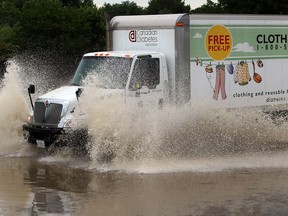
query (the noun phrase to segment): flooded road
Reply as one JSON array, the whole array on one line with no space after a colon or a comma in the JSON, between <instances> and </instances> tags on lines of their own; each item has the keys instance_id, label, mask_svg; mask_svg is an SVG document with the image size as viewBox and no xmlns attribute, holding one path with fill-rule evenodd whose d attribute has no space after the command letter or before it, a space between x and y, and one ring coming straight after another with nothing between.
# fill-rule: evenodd
<instances>
[{"instance_id":1,"label":"flooded road","mask_svg":"<svg viewBox=\"0 0 288 216\"><path fill-rule=\"evenodd\" d=\"M0 215L101 215L110 216L121 215L149 216L153 215L182 216L194 215L198 216L250 216L287 215L288 209L288 135L287 131L288 123L277 124L257 110L245 112L208 110L204 105L175 108L167 108L152 111L120 105L118 98L112 98L96 104L91 103L97 95L97 90L85 92L92 93L81 96L81 101L88 114L89 133L92 138L89 159L77 158L65 150L50 154L25 143L21 128L29 112L29 101L26 88L30 82L38 83L39 76L29 74L32 69L23 71L23 66L11 61L1 85L0 98ZM36 84L38 94L45 92L49 83ZM101 160L112 152L113 157L109 162Z\"/></svg>"},{"instance_id":2,"label":"flooded road","mask_svg":"<svg viewBox=\"0 0 288 216\"><path fill-rule=\"evenodd\" d=\"M288 164L286 160L288 152L273 152L264 156L251 155L243 157L236 157L181 161L150 161L129 165L122 164L122 170L113 170L114 165L96 168L91 167L91 163L72 159L48 156L41 157L34 155L17 157L12 156L0 158L0 215L146 215L222 215L287 215L288 209Z\"/></svg>"}]
</instances>

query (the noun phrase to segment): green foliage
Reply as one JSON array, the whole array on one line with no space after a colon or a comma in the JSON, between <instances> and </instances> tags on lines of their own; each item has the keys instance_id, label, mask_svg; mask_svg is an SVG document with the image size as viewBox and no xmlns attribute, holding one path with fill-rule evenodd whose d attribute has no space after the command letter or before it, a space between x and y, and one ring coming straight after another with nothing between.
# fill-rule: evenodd
<instances>
[{"instance_id":1,"label":"green foliage","mask_svg":"<svg viewBox=\"0 0 288 216\"><path fill-rule=\"evenodd\" d=\"M148 6L146 9L146 14L159 14L178 13L189 13L190 11L190 7L189 5L185 5L185 0L149 0Z\"/></svg>"},{"instance_id":2,"label":"green foliage","mask_svg":"<svg viewBox=\"0 0 288 216\"><path fill-rule=\"evenodd\" d=\"M15 42L23 49L38 47L50 47L57 39L53 37L56 34L61 34L62 32L61 24L64 23L64 15L65 14L61 13L62 6L60 2L56 0L29 0L23 7L17 23L14 27L17 36Z\"/></svg>"},{"instance_id":3,"label":"green foliage","mask_svg":"<svg viewBox=\"0 0 288 216\"><path fill-rule=\"evenodd\" d=\"M139 6L134 2L126 1L122 1L122 3L120 4L112 4L112 5L108 3L109 4L105 3L104 5L101 9L110 15L110 18L113 18L114 16L123 15L139 15L143 14L143 8Z\"/></svg>"},{"instance_id":4,"label":"green foliage","mask_svg":"<svg viewBox=\"0 0 288 216\"><path fill-rule=\"evenodd\" d=\"M102 35L104 35L101 15L96 7L83 7L79 8L71 7L62 7L62 3L57 0L29 0L24 6L19 20L14 28L16 36L15 41L23 50L30 49L34 50L41 49L61 50L62 52L73 53L81 52L82 53L93 45L93 48L100 47L104 40ZM95 35L100 39L96 40Z\"/></svg>"},{"instance_id":5,"label":"green foliage","mask_svg":"<svg viewBox=\"0 0 288 216\"><path fill-rule=\"evenodd\" d=\"M229 0L219 0L219 6L223 8L225 13L229 13L248 14L287 14L288 12L288 4L287 0L276 0L278 1L270 0L260 0L256 1L250 0L245 1Z\"/></svg>"},{"instance_id":6,"label":"green foliage","mask_svg":"<svg viewBox=\"0 0 288 216\"><path fill-rule=\"evenodd\" d=\"M93 0L0 0L0 70L3 66L3 62L18 53L47 53L57 53L57 59L67 59L67 62L72 62L75 56L79 56L88 51L95 51L104 49L105 45L105 30L104 19L101 11L93 5Z\"/></svg>"},{"instance_id":7,"label":"green foliage","mask_svg":"<svg viewBox=\"0 0 288 216\"><path fill-rule=\"evenodd\" d=\"M0 26L0 47L1 53L0 58L0 62L3 62L10 57L11 57L11 54L15 48L15 46L12 42L13 39L15 35L13 30L10 25L6 25L4 26Z\"/></svg>"},{"instance_id":8,"label":"green foliage","mask_svg":"<svg viewBox=\"0 0 288 216\"><path fill-rule=\"evenodd\" d=\"M14 23L17 22L17 18L19 14L19 9L17 8L16 1L13 0L9 1L0 0L0 52L0 72L2 71L3 65L4 62L13 55L14 50L16 50L17 46L17 45L13 43L13 42L15 35L13 28Z\"/></svg>"},{"instance_id":9,"label":"green foliage","mask_svg":"<svg viewBox=\"0 0 288 216\"><path fill-rule=\"evenodd\" d=\"M214 3L213 1L209 0L207 0L207 3L202 5L201 7L197 8L194 10L193 9L193 13L223 13L223 9L224 8L220 7L218 3Z\"/></svg>"},{"instance_id":10,"label":"green foliage","mask_svg":"<svg viewBox=\"0 0 288 216\"><path fill-rule=\"evenodd\" d=\"M207 3L196 9L192 11L195 13L215 13L238 14L288 14L288 4L287 0L276 0L278 1L270 0L260 0L256 1L252 0L241 1L237 0L218 0L218 3L215 3L210 0L207 0Z\"/></svg>"},{"instance_id":11,"label":"green foliage","mask_svg":"<svg viewBox=\"0 0 288 216\"><path fill-rule=\"evenodd\" d=\"M19 11L15 4L14 5L12 1L2 1L4 0L0 1L0 25L13 25L17 20L17 16L19 13Z\"/></svg>"},{"instance_id":12,"label":"green foliage","mask_svg":"<svg viewBox=\"0 0 288 216\"><path fill-rule=\"evenodd\" d=\"M78 8L82 6L93 6L93 0L60 0L60 2L61 2L63 6L72 7L78 7Z\"/></svg>"}]
</instances>

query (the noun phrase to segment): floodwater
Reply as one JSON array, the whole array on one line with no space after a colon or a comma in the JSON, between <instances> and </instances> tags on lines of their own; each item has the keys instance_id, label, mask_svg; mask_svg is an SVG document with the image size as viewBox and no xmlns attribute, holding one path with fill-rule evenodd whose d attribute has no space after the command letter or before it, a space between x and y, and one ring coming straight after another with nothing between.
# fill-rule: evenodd
<instances>
[{"instance_id":1,"label":"floodwater","mask_svg":"<svg viewBox=\"0 0 288 216\"><path fill-rule=\"evenodd\" d=\"M219 158L198 160L152 161L140 163L131 162L132 165L122 164L122 169L116 170L109 170L109 166L102 168L91 168L89 164L82 161L64 160L60 157L18 156L1 156L0 175L0 215L172 215L212 215L287 215L288 209L288 185L287 152L276 152L267 154L252 155L229 158Z\"/></svg>"},{"instance_id":2,"label":"floodwater","mask_svg":"<svg viewBox=\"0 0 288 216\"><path fill-rule=\"evenodd\" d=\"M0 215L102 215L169 216L182 215L217 216L230 215L241 216L288 215L288 135L286 122L276 124L256 110L247 112L208 111L204 105L199 107L167 108L151 111L134 107L120 106L117 98L112 98L92 107L91 103L97 95L97 90L83 96L82 102L89 116L87 123L90 128L89 132L92 137L89 159L74 157L69 148L51 153L29 145L22 138L21 127L29 111L29 101L26 91L27 83L36 82L36 89L42 94L46 89L42 86L38 89L36 76L21 76L24 67L12 61L8 66L6 75L1 85L0 102ZM110 161L102 160L112 153L113 157Z\"/></svg>"}]
</instances>

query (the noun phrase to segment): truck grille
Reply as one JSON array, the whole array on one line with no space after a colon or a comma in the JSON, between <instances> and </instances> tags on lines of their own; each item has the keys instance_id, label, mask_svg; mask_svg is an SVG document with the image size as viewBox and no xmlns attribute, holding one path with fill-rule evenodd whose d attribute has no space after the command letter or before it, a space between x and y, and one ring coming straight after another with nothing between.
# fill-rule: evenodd
<instances>
[{"instance_id":1,"label":"truck grille","mask_svg":"<svg viewBox=\"0 0 288 216\"><path fill-rule=\"evenodd\" d=\"M44 102L36 102L35 104L34 115L34 119L35 123L50 124L58 124L60 120L63 106L62 104L51 103L47 106Z\"/></svg>"}]
</instances>

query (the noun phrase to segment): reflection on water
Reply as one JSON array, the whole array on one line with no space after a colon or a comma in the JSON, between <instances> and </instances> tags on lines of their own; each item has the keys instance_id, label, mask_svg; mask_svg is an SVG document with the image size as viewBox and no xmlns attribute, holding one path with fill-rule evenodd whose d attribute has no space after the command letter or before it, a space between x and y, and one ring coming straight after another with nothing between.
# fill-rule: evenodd
<instances>
[{"instance_id":1,"label":"reflection on water","mask_svg":"<svg viewBox=\"0 0 288 216\"><path fill-rule=\"evenodd\" d=\"M170 216L181 215L217 216L228 215L257 215L285 215L288 210L288 169L287 165L255 169L250 167L225 170L199 172L193 169L193 163L189 164L192 170L180 171L175 168L174 172L148 174L90 170L75 168L75 161L64 162L55 160L48 162L47 158L23 157L0 157L0 211L1 215L112 215L166 215ZM270 157L277 156L275 151Z\"/></svg>"},{"instance_id":2,"label":"reflection on water","mask_svg":"<svg viewBox=\"0 0 288 216\"><path fill-rule=\"evenodd\" d=\"M87 192L87 186L90 181L90 175L88 171L70 168L62 164L58 166L55 164L49 165L38 163L31 165L28 169L28 171L24 177L24 181L28 184L35 186L33 187L44 188L57 189L57 190L73 192L78 193L83 193ZM81 176L81 178L78 177ZM65 179L65 181L62 180Z\"/></svg>"},{"instance_id":3,"label":"reflection on water","mask_svg":"<svg viewBox=\"0 0 288 216\"><path fill-rule=\"evenodd\" d=\"M62 213L71 212L71 206L73 206L73 200L70 192L83 190L83 186L88 184L84 182L82 187L80 182L87 181L84 174L81 179L74 182L79 185L69 184L68 178L76 178L74 174L64 175L68 172L63 173L58 170L57 167L52 168L38 164L35 158L13 158L1 158L1 165L0 169L1 175L1 180L0 200L2 200L0 207L5 215L19 215L19 211L23 215L40 215L46 213ZM65 184L70 185L66 188Z\"/></svg>"},{"instance_id":4,"label":"reflection on water","mask_svg":"<svg viewBox=\"0 0 288 216\"><path fill-rule=\"evenodd\" d=\"M39 213L69 213L73 212L73 205L74 201L70 195L72 193L86 193L88 188L87 187L90 181L90 177L89 173L82 170L67 169L67 167L62 165L60 166L55 165L51 167L50 165L37 164L33 164L28 167L28 171L24 178L24 184L28 184L32 186L33 198L31 211L37 215Z\"/></svg>"}]
</instances>

